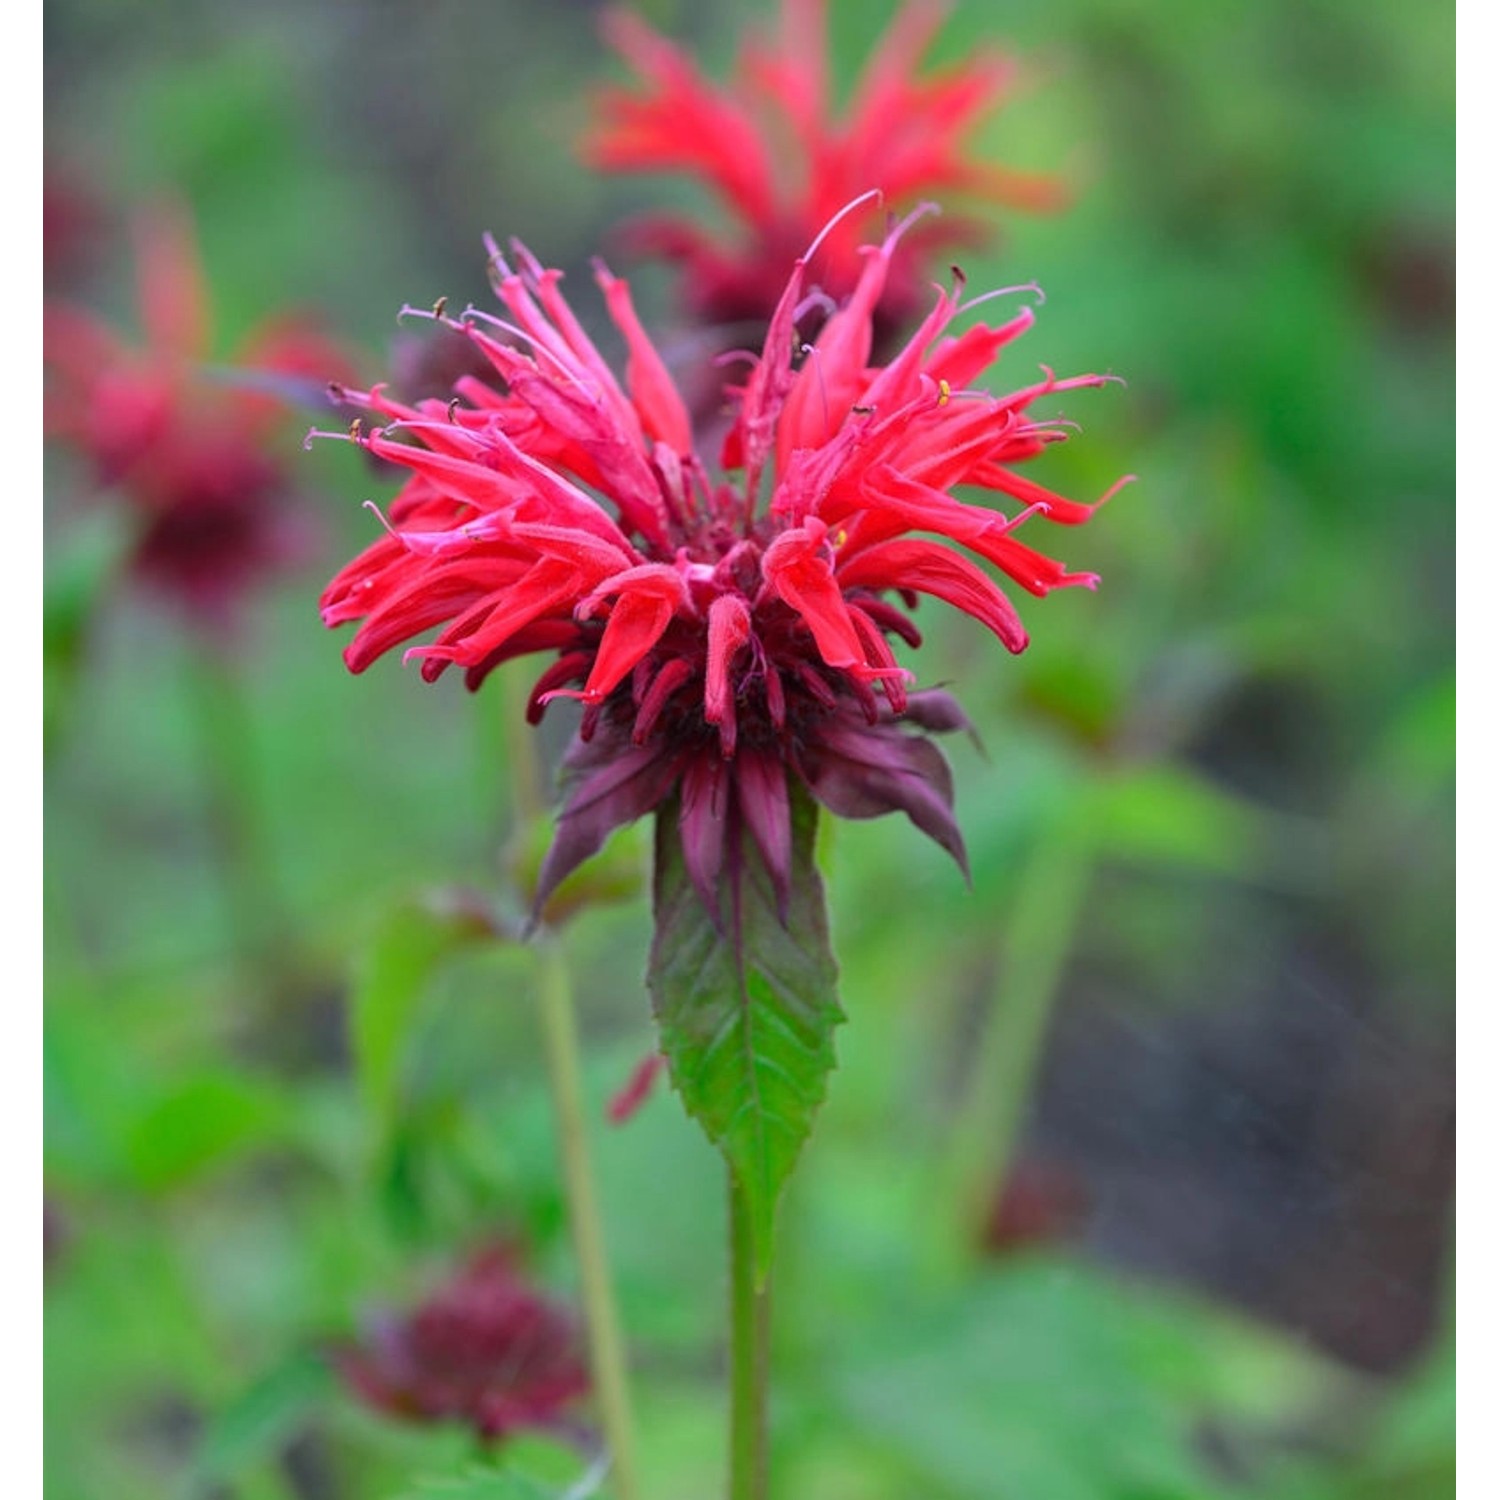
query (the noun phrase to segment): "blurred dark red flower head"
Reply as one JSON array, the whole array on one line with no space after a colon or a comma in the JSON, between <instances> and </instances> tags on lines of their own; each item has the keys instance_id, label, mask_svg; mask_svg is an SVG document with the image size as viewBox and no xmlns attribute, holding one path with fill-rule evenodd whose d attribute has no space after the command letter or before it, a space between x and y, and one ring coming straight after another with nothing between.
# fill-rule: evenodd
<instances>
[{"instance_id":1,"label":"blurred dark red flower head","mask_svg":"<svg viewBox=\"0 0 1500 1500\"><path fill-rule=\"evenodd\" d=\"M284 414L285 398L315 391L348 368L345 358L307 322L283 317L262 324L235 354L241 376L215 375L204 367L210 348L208 292L187 214L175 205L160 205L138 221L138 275L143 344L133 347L87 309L60 301L46 305L44 320L47 431L85 458L97 483L127 504L137 527L130 560L136 576L214 627L229 625L243 596L267 574L298 555L300 536L281 504L288 487L286 466L274 453L274 430Z\"/></svg>"},{"instance_id":2,"label":"blurred dark red flower head","mask_svg":"<svg viewBox=\"0 0 1500 1500\"><path fill-rule=\"evenodd\" d=\"M721 87L704 78L691 56L625 9L606 12L605 36L638 77L639 89L603 89L583 150L587 162L604 171L682 173L702 181L732 219L722 236L682 212L638 220L628 235L634 248L678 261L684 273L684 299L693 315L713 323L766 322L779 301L786 265L848 201L873 188L896 213L934 196L1018 210L1045 210L1061 204L1058 180L1007 168L971 155L966 146L976 126L1002 104L1016 79L1015 61L995 50L977 51L953 67L921 74L921 62L943 21L943 5L911 0L899 10L842 111L834 103L826 45L826 0L782 0L779 29L771 41L752 41L743 48L733 81ZM974 217L931 219L906 238L892 258L875 315L877 342L922 306L929 294L924 268L937 250L983 240L989 229ZM849 294L858 275L855 248L880 229L874 204L840 223L811 272L836 302Z\"/></svg>"},{"instance_id":3,"label":"blurred dark red flower head","mask_svg":"<svg viewBox=\"0 0 1500 1500\"><path fill-rule=\"evenodd\" d=\"M752 836L784 904L791 853L790 795L794 778L833 813L860 819L900 810L964 864L947 762L922 731L950 732L967 721L945 692L912 692L891 643L921 644L911 613L927 594L972 615L1014 653L1028 642L1016 609L984 567L921 532L956 543L1034 594L1095 581L1031 549L1015 534L1030 517L1072 527L1096 508L1061 498L1017 470L1067 434L1059 419L1030 413L1042 398L1111 377L1043 375L1003 396L972 384L1034 321L1026 306L1004 321L948 331L974 305L942 290L922 326L886 366L869 365L873 321L901 230L865 253L855 290L804 353L794 328L808 257L795 262L761 354L731 395L738 411L723 448L721 480L696 451L685 403L636 317L627 284L600 266L595 277L628 353L624 384L617 381L560 292L560 277L516 246L514 266L492 245L494 279L507 319L471 310L452 323L488 355L505 388L463 378L454 397L401 405L379 389L347 395L378 423L349 435L366 449L410 471L380 539L334 578L321 600L325 624L360 623L344 654L352 671L439 625L436 639L406 650L429 681L458 665L472 688L511 657L551 655L529 698L533 723L559 697L582 701L582 720L565 760L566 800L539 879L538 910L562 879L602 846L609 833L679 795L685 865L711 910L724 860ZM1015 514L953 498L957 485L977 486L1020 503Z\"/></svg>"},{"instance_id":4,"label":"blurred dark red flower head","mask_svg":"<svg viewBox=\"0 0 1500 1500\"><path fill-rule=\"evenodd\" d=\"M42 212L44 284L49 295L59 287L80 278L95 266L106 216L98 195L86 177L72 164L48 160L44 162Z\"/></svg>"},{"instance_id":5,"label":"blurred dark red flower head","mask_svg":"<svg viewBox=\"0 0 1500 1500\"><path fill-rule=\"evenodd\" d=\"M982 1231L982 1244L989 1253L1002 1255L1036 1246L1076 1239L1086 1227L1093 1203L1088 1183L1078 1169L1066 1162L1039 1156L1023 1156L1014 1162L990 1210Z\"/></svg>"},{"instance_id":6,"label":"blurred dark red flower head","mask_svg":"<svg viewBox=\"0 0 1500 1500\"><path fill-rule=\"evenodd\" d=\"M465 1423L486 1439L499 1439L520 1430L567 1427L569 1408L589 1391L589 1381L572 1317L542 1298L521 1272L515 1252L504 1245L483 1249L410 1313L372 1318L361 1340L334 1350L335 1364L352 1390L371 1405L394 1416L420 1421L448 1420Z\"/></svg>"}]
</instances>

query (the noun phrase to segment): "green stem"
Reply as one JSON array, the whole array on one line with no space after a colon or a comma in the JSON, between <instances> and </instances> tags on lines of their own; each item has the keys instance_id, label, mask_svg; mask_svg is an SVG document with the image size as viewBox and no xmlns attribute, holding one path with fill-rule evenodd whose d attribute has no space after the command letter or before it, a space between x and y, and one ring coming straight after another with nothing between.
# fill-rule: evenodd
<instances>
[{"instance_id":1,"label":"green stem","mask_svg":"<svg viewBox=\"0 0 1500 1500\"><path fill-rule=\"evenodd\" d=\"M583 1296L592 1377L610 1457L612 1494L619 1500L639 1500L640 1493L625 1347L609 1269L602 1221L588 1149L578 1035L570 978L560 937L543 935L536 944L539 964L539 999L569 1218ZM492 715L481 724L481 761L488 762L487 751L502 745L509 770L513 827L528 831L544 812L543 780L534 734L525 718L526 694L516 673L501 673L498 694L499 726Z\"/></svg>"},{"instance_id":2,"label":"green stem","mask_svg":"<svg viewBox=\"0 0 1500 1500\"><path fill-rule=\"evenodd\" d=\"M589 1160L576 1021L565 957L557 939L544 937L538 941L540 1008L558 1131L559 1148L572 1235L581 1281L593 1382L611 1458L612 1492L617 1500L640 1500L624 1345L609 1272L601 1216Z\"/></svg>"},{"instance_id":3,"label":"green stem","mask_svg":"<svg viewBox=\"0 0 1500 1500\"><path fill-rule=\"evenodd\" d=\"M730 1281L731 1344L730 1349L730 1500L764 1500L768 1493L769 1452L767 1415L770 1351L770 1282L757 1280L751 1213L743 1191L731 1171L729 1175Z\"/></svg>"},{"instance_id":4,"label":"green stem","mask_svg":"<svg viewBox=\"0 0 1500 1500\"><path fill-rule=\"evenodd\" d=\"M202 778L208 795L210 823L218 848L228 930L240 960L251 973L268 969L274 974L287 962L288 948L284 940L288 928L275 877L274 863L265 844L255 752L255 722L244 701L237 664L223 654L205 650L189 659L187 677Z\"/></svg>"},{"instance_id":5,"label":"green stem","mask_svg":"<svg viewBox=\"0 0 1500 1500\"><path fill-rule=\"evenodd\" d=\"M1005 926L1001 980L983 1025L968 1086L950 1138L942 1180L950 1216L956 1207L960 1227L959 1253L964 1254L978 1247L987 1215L1008 1180L1064 966L1081 916L1093 865L1092 845L1081 822L1050 830L1041 839L1026 864Z\"/></svg>"}]
</instances>

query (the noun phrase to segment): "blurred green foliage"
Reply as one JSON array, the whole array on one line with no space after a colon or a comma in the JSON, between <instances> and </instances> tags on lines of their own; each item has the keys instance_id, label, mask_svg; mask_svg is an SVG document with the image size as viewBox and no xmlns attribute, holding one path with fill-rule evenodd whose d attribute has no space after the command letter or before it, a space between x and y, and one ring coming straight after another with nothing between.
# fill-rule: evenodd
<instances>
[{"instance_id":1,"label":"blurred green foliage","mask_svg":"<svg viewBox=\"0 0 1500 1500\"><path fill-rule=\"evenodd\" d=\"M1050 300L1010 368L1116 369L1131 383L1067 403L1086 431L1046 459L1046 481L1085 498L1128 470L1142 475L1066 547L1105 587L1022 604L1035 644L1018 663L934 610L924 663L957 686L984 746L952 748L974 889L899 820L827 829L825 859L846 1010L838 1073L782 1215L775 1407L778 1494L824 1500L1210 1500L1430 1500L1453 1487L1445 1127L1452 1042L1452 15L1398 4L969 0L956 6L940 54L1000 40L1028 58L1029 84L983 135L1002 160L1068 171L1076 202L1055 218L1009 222L1000 247L965 259L971 286L1041 279ZM526 1241L538 1279L565 1295L573 1284L525 954L483 937L520 914L499 867L509 804L496 704L385 664L352 681L313 607L323 579L375 533L359 503L390 488L340 450L299 460L318 555L262 602L230 682L243 802L269 894L249 925L193 690L201 650L149 601L106 583L121 539L64 454L49 469L47 572L47 1459L57 1500L193 1497L501 1500L565 1490L579 1463L542 1439L519 1444L512 1478L478 1461L462 1432L395 1425L358 1407L321 1357L373 1307L404 1304L473 1242L499 1231ZM588 85L608 72L585 4L141 5L59 0L47 7L48 150L89 179L106 210L170 189L193 202L227 345L272 308L313 305L381 370L399 304L482 295L479 232L521 233L552 263L581 266L622 214L659 201L649 183L593 180L569 161ZM1304 1082L1318 1110L1270 1114L1204 1182L1360 1132L1357 1084L1410 1149L1340 1145L1285 1250L1260 1292L1150 1251L1177 1230L1147 1199L1240 1102L1231 1080L1201 1069L1201 1103L1144 1098L1140 1118L1178 1108L1144 1175L1095 1178L1095 1225L1082 1244L973 1257L940 1193L968 1053L1007 977L1003 933L1032 857L1066 826L1088 828L1088 865L1018 1146L1068 1143L1065 1119L1105 1105L1073 1069L1091 1025L1191 1067L1193 1038L1278 1005L1376 1052L1272 1049L1271 1078ZM700 1500L720 1483L724 1250L718 1163L664 1088L626 1128L602 1128L604 1103L652 1044L643 989L647 914L641 897L570 924L607 1221L637 1378L652 1500ZM1338 1243L1372 1288L1344 1334L1312 1317L1329 1283L1282 1286ZM649 5L721 63L754 5ZM105 229L77 295L128 320L129 254ZM850 67L892 7L835 2L835 56ZM1207 1197L1188 1211L1227 1257L1235 1230ZM1274 1220L1292 1189L1267 1168L1252 1214ZM1403 1224L1361 1216L1367 1183ZM643 273L644 300L665 309L663 276ZM1402 1297L1418 1320L1378 1338Z\"/></svg>"}]
</instances>

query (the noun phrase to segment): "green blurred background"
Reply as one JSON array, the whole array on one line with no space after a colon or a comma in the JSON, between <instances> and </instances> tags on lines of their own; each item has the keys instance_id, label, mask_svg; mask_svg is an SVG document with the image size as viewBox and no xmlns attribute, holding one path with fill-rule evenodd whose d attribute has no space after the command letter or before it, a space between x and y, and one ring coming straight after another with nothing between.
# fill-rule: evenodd
<instances>
[{"instance_id":1,"label":"green blurred background","mask_svg":"<svg viewBox=\"0 0 1500 1500\"><path fill-rule=\"evenodd\" d=\"M1142 477L1065 544L1104 587L1020 602L1034 645L1017 661L930 605L922 668L959 691L984 744L951 746L974 889L900 819L828 830L826 862L847 1013L831 1095L783 1210L775 1359L776 1494L803 1500L1430 1499L1452 1491L1453 631L1453 22L1444 8L1334 0L1209 4L1180 0L957 4L935 52L1013 43L1031 80L980 137L1001 161L1065 173L1076 201L963 260L972 288L1038 278L1049 301L1002 371L1113 369L1130 384L1067 398L1084 431L1037 470L1044 483L1086 498L1128 469ZM375 533L360 503L393 487L332 444L295 461L318 548L258 604L227 688L169 613L105 579L124 533L65 454L48 467L47 1094L47 1460L57 1500L227 1496L266 1500L495 1495L461 1431L393 1425L356 1405L317 1357L374 1307L404 1304L489 1234L523 1238L539 1282L566 1298L573 1285L526 954L470 941L436 891L499 891L507 839L506 687L426 686L392 660L350 679L314 607L323 581ZM596 41L594 6L565 3L226 4L51 0L45 12L48 169L85 186L97 210L81 262L51 289L134 326L125 210L167 189L194 207L225 349L269 311L310 306L382 371L401 303L484 298L480 233L518 234L570 280L591 326L600 313L582 269L626 213L692 197L677 184L589 176L571 158L591 84L618 71ZM721 1483L723 1214L717 1162L665 1088L623 1129L604 1125L603 1105L651 1043L642 974L649 912L641 891L569 927L600 1161L653 1500L702 1500ZM723 72L737 31L766 7L679 2L644 7ZM834 0L835 60L849 74L892 8ZM627 889L646 849L642 829L611 847L611 869ZM662 327L670 282L654 268L632 278ZM516 1456L543 1475L569 1472L562 1454L529 1439Z\"/></svg>"}]
</instances>

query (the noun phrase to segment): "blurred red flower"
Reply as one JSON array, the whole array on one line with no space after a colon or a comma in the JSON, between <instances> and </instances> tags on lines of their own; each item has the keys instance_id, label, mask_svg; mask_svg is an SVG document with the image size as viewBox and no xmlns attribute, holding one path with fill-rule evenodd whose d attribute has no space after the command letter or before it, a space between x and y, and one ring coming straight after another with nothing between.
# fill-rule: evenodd
<instances>
[{"instance_id":1,"label":"blurred red flower","mask_svg":"<svg viewBox=\"0 0 1500 1500\"><path fill-rule=\"evenodd\" d=\"M909 613L927 593L975 617L1015 653L1028 642L1015 608L987 572L949 547L910 534L931 532L958 543L1034 594L1097 581L1035 552L1014 535L1030 515L1073 526L1095 510L1053 494L1015 469L1067 435L1059 420L1028 415L1039 398L1111 377L1043 378L1000 397L971 384L1034 320L1029 308L997 325L946 331L971 306L944 291L912 340L884 367L869 366L872 324L901 235L898 229L864 257L857 287L798 366L794 314L803 297L806 255L786 283L762 353L741 388L722 459L733 480L715 480L696 451L685 405L635 314L627 284L599 266L596 279L629 352L624 386L617 382L559 291L560 277L516 246L516 269L491 244L495 284L510 321L470 311L455 326L487 354L506 389L461 378L455 398L402 405L379 390L345 395L387 425L352 435L367 450L412 472L390 509L388 533L337 575L321 600L325 624L361 623L343 654L351 671L440 624L435 641L408 649L429 681L457 664L472 688L513 656L555 654L530 695L533 723L556 697L581 699L584 714L563 766L570 788L538 883L537 906L617 828L679 793L685 866L712 910L719 874L744 829L757 844L784 905L791 852L789 777L834 813L859 819L899 810L964 863L946 760L918 730L949 731L967 722L944 692L910 693L889 638L917 647L921 638ZM952 498L957 485L977 486L1021 502L1017 515ZM499 341L488 326L529 347Z\"/></svg>"},{"instance_id":2,"label":"blurred red flower","mask_svg":"<svg viewBox=\"0 0 1500 1500\"><path fill-rule=\"evenodd\" d=\"M298 555L300 535L279 503L288 489L286 468L272 450L273 433L287 400L320 397L329 377L346 373L347 360L306 321L288 317L268 321L251 334L234 357L239 375L216 376L203 365L209 354L209 297L189 220L181 207L163 205L139 219L139 302L145 343L133 348L90 311L70 303L50 302L43 313L47 431L85 457L98 484L116 493L132 512L137 526L129 563L139 579L186 607L198 620L222 629L231 623L240 600L264 575Z\"/></svg>"},{"instance_id":3,"label":"blurred red flower","mask_svg":"<svg viewBox=\"0 0 1500 1500\"><path fill-rule=\"evenodd\" d=\"M990 1209L982 1234L983 1247L993 1254L1005 1254L1028 1248L1077 1238L1087 1225L1093 1203L1087 1182L1078 1170L1066 1162L1035 1156L1024 1156L1015 1161Z\"/></svg>"},{"instance_id":4,"label":"blurred red flower","mask_svg":"<svg viewBox=\"0 0 1500 1500\"><path fill-rule=\"evenodd\" d=\"M521 1273L513 1250L495 1245L481 1251L410 1313L374 1318L360 1341L334 1350L335 1364L352 1390L368 1403L389 1414L419 1421L453 1420L469 1424L484 1439L501 1438L519 1430L564 1427L569 1407L588 1392L589 1380L572 1317L541 1297Z\"/></svg>"},{"instance_id":5,"label":"blurred red flower","mask_svg":"<svg viewBox=\"0 0 1500 1500\"><path fill-rule=\"evenodd\" d=\"M684 268L684 298L692 314L711 323L766 322L776 306L784 283L782 270L845 203L874 188L894 212L905 212L925 197L961 195L975 202L1025 210L1050 210L1063 199L1058 180L981 161L965 150L976 124L1000 107L1015 80L1015 62L995 50L980 52L949 68L919 76L918 69L944 17L942 5L910 0L896 16L841 113L834 104L826 56L826 0L783 0L777 36L744 46L733 82L721 88L703 77L691 57L625 9L606 13L605 36L640 78L640 92L612 86L599 94L596 123L584 140L584 157L602 171L682 172L704 182L733 218L733 232L721 238L684 213L640 219L631 232L634 247L674 259ZM984 239L986 229L973 218L931 220L906 239L891 261L876 316L877 340L920 308L930 295L926 267L933 251ZM848 295L858 275L854 249L879 231L879 207L873 204L831 234L815 272L823 291L837 301Z\"/></svg>"},{"instance_id":6,"label":"blurred red flower","mask_svg":"<svg viewBox=\"0 0 1500 1500\"><path fill-rule=\"evenodd\" d=\"M44 162L42 212L44 286L50 291L94 268L105 214L97 194L76 167L49 160Z\"/></svg>"}]
</instances>

